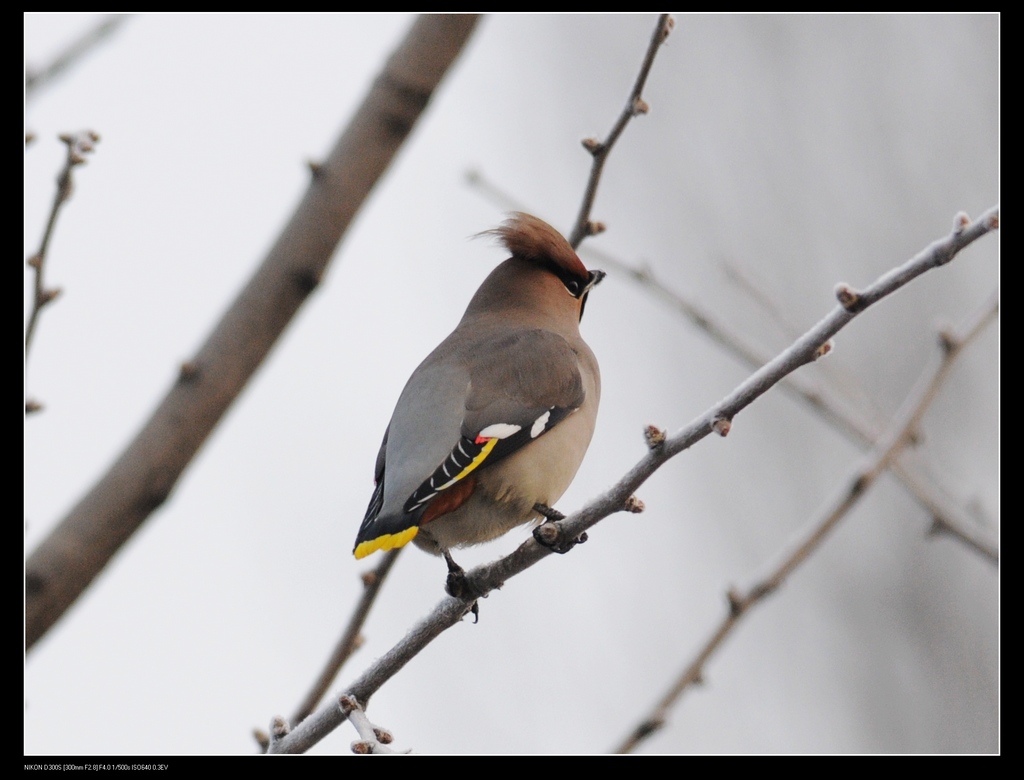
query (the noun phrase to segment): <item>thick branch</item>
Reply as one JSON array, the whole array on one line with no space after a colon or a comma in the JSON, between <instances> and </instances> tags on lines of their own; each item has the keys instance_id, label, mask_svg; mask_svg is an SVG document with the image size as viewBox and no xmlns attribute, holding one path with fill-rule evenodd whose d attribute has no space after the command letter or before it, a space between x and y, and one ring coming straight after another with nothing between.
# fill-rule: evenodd
<instances>
[{"instance_id":1,"label":"thick branch","mask_svg":"<svg viewBox=\"0 0 1024 780\"><path fill-rule=\"evenodd\" d=\"M470 15L430 15L420 17L385 65L350 124L323 164L318 166L308 190L273 248L194 358L182 367L178 380L140 432L107 473L33 553L26 563L26 646L30 649L64 612L152 511L164 502L192 458L319 281L351 221L428 104L434 90L472 32L478 17Z\"/></svg>"},{"instance_id":2,"label":"thick branch","mask_svg":"<svg viewBox=\"0 0 1024 780\"><path fill-rule=\"evenodd\" d=\"M963 248L998 226L998 211L994 207L975 222L957 229L949 236L932 244L909 261L886 274L864 291L857 292L840 285L841 299L846 302L801 337L790 347L753 375L728 396L673 436L652 444L647 454L615 485L604 494L561 522L563 534L571 538L577 537L609 515L630 507L632 493L663 464L713 431L724 433L736 415L790 373L824 353L823 346L859 313L927 271L948 262ZM445 630L459 622L472 606L472 602L447 597L390 651L372 666L345 691L363 704L422 649ZM482 596L501 586L509 579L552 553L531 538L506 557L474 569L466 575L468 590ZM347 716L335 703L322 708L296 727L285 737L271 746L271 752L304 752L344 721Z\"/></svg>"}]
</instances>

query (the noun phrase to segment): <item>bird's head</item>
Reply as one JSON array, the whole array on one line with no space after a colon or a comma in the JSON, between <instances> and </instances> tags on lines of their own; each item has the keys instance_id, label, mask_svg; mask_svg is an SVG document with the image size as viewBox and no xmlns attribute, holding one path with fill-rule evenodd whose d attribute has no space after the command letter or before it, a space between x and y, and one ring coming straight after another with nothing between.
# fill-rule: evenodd
<instances>
[{"instance_id":1,"label":"bird's head","mask_svg":"<svg viewBox=\"0 0 1024 780\"><path fill-rule=\"evenodd\" d=\"M533 286L541 288L532 292L546 291L558 288L551 280L556 279L564 291L574 299L573 308L578 308L577 322L582 315L588 292L604 278L605 272L599 270L589 271L565 238L549 224L535 216L521 212L513 212L501 226L484 232L478 235L496 237L509 251L513 256L488 279L500 284L508 274L496 274L511 262L513 268L532 267ZM536 269L545 273L541 276L536 275ZM481 293L488 287L486 281Z\"/></svg>"}]
</instances>

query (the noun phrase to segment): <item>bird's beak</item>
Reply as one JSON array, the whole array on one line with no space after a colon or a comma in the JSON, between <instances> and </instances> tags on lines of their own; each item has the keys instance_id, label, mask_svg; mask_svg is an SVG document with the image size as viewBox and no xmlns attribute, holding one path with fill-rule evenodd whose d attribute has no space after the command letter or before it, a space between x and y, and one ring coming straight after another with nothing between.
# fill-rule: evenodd
<instances>
[{"instance_id":1,"label":"bird's beak","mask_svg":"<svg viewBox=\"0 0 1024 780\"><path fill-rule=\"evenodd\" d=\"M588 295L590 290L602 281L607 274L603 271L599 270L589 271L589 280L580 298L580 309L579 318L582 320L583 313Z\"/></svg>"}]
</instances>

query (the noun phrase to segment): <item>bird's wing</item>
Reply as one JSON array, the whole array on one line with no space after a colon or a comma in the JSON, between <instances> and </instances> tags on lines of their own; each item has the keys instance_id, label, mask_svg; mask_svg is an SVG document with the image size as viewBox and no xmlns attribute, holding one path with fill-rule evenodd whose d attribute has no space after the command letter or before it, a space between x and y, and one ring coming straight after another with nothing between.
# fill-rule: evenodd
<instances>
[{"instance_id":1,"label":"bird's wing","mask_svg":"<svg viewBox=\"0 0 1024 780\"><path fill-rule=\"evenodd\" d=\"M391 442L409 456L403 460L424 462L422 453L435 451L433 472L428 465L404 490L402 507L383 513L388 466L389 437L398 437L395 417L385 434L377 460L376 486L357 536L354 554L359 559L377 550L403 546L415 536L421 523L456 509L472 494L473 480L468 479L476 469L489 467L546 433L583 404L585 393L576 353L563 337L539 328L481 338L459 355L462 370L446 369L445 376L456 376L454 382L423 381L423 387L438 393L464 396L461 426L437 425L457 440L443 444L439 441ZM424 399L424 406L436 407L438 417L445 417L445 399ZM416 386L416 373L406 391L428 392ZM434 368L429 357L424 363L424 375ZM419 436L430 424L414 426ZM398 431L406 426L400 421Z\"/></svg>"},{"instance_id":2,"label":"bird's wing","mask_svg":"<svg viewBox=\"0 0 1024 780\"><path fill-rule=\"evenodd\" d=\"M493 465L551 429L582 405L585 395L576 353L562 337L547 330L534 329L482 339L467 351L468 364L472 366L460 436L447 456L407 499L403 509L411 513L431 502L440 493L454 487L476 470ZM446 510L451 511L462 501Z\"/></svg>"}]
</instances>

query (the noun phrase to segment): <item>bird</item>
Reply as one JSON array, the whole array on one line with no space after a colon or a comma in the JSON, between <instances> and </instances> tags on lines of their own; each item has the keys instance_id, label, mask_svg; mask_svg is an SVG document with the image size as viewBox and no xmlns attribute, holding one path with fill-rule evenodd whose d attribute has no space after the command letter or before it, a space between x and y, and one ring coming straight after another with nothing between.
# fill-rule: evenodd
<instances>
[{"instance_id":1,"label":"bird","mask_svg":"<svg viewBox=\"0 0 1024 780\"><path fill-rule=\"evenodd\" d=\"M604 278L604 271L588 270L565 238L543 219L516 211L498 227L478 234L497 238L511 255L483 280L454 331L423 360L405 385L385 432L375 463L375 487L355 542L353 553L358 560L376 551L399 548L409 543L447 560L450 573L463 571L451 559L450 549L488 542L519 526L563 517L553 507L568 487L581 464L595 429L601 384L598 361L578 330L590 290Z\"/></svg>"}]
</instances>

